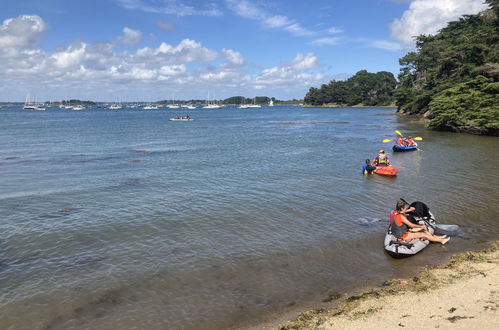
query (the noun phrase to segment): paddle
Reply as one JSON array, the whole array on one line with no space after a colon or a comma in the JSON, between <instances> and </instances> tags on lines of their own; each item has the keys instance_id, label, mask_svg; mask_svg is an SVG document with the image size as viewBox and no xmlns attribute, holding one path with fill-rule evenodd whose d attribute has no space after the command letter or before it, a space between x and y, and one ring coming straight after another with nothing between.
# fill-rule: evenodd
<instances>
[{"instance_id":1,"label":"paddle","mask_svg":"<svg viewBox=\"0 0 499 330\"><path fill-rule=\"evenodd\" d=\"M426 220L423 220L426 224L434 229L437 229L445 231L455 231L459 229L459 227L458 225L442 224L435 224L433 225Z\"/></svg>"},{"instance_id":2,"label":"paddle","mask_svg":"<svg viewBox=\"0 0 499 330\"><path fill-rule=\"evenodd\" d=\"M415 137L414 140L418 141L422 141L423 139L420 137ZM382 142L384 143L393 141L390 139L384 139Z\"/></svg>"}]
</instances>

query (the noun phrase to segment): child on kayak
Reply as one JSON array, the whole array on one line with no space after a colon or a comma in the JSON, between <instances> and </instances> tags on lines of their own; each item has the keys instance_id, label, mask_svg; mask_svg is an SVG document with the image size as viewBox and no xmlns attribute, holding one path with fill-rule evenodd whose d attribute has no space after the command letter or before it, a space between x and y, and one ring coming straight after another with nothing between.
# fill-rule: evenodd
<instances>
[{"instance_id":1,"label":"child on kayak","mask_svg":"<svg viewBox=\"0 0 499 330\"><path fill-rule=\"evenodd\" d=\"M389 166L390 164L388 157L383 149L381 150L380 150L378 154L374 159L371 165L374 166Z\"/></svg>"},{"instance_id":2,"label":"child on kayak","mask_svg":"<svg viewBox=\"0 0 499 330\"><path fill-rule=\"evenodd\" d=\"M438 242L442 244L446 244L451 238L444 235L440 236L434 235L426 231L426 226L412 223L406 218L405 213L409 211L410 207L405 201L399 200L396 205L396 209L390 213L390 224L389 229L393 235L400 239L409 241L410 240L420 238L435 242Z\"/></svg>"},{"instance_id":3,"label":"child on kayak","mask_svg":"<svg viewBox=\"0 0 499 330\"><path fill-rule=\"evenodd\" d=\"M366 159L365 163L362 168L362 173L366 175L368 174L372 174L376 167L371 165L370 159Z\"/></svg>"}]
</instances>

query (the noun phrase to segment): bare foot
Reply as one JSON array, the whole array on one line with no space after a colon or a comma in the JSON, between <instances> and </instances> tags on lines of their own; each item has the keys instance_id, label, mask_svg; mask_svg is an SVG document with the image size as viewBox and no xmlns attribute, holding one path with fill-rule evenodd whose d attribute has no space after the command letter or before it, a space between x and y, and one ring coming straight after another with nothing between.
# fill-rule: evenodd
<instances>
[{"instance_id":1,"label":"bare foot","mask_svg":"<svg viewBox=\"0 0 499 330\"><path fill-rule=\"evenodd\" d=\"M446 239L442 241L442 245L446 244L450 239L450 237L447 237Z\"/></svg>"}]
</instances>

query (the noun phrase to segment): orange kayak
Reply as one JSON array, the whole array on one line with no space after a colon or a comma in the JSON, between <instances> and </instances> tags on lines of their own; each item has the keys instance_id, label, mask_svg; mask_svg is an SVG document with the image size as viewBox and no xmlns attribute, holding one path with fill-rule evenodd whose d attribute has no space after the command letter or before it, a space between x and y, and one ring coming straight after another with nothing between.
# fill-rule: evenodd
<instances>
[{"instance_id":1,"label":"orange kayak","mask_svg":"<svg viewBox=\"0 0 499 330\"><path fill-rule=\"evenodd\" d=\"M396 168L390 165L391 166L378 166L374 171L374 173L381 175L388 176L396 176L398 172Z\"/></svg>"}]
</instances>

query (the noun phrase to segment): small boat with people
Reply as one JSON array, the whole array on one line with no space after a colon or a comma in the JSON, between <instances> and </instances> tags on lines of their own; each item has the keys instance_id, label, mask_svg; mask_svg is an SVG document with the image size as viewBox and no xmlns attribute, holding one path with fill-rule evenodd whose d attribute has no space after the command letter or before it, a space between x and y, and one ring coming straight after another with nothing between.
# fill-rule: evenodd
<instances>
[{"instance_id":1,"label":"small boat with people","mask_svg":"<svg viewBox=\"0 0 499 330\"><path fill-rule=\"evenodd\" d=\"M384 238L384 248L387 254L395 258L402 258L414 255L421 251L429 245L430 241L437 242L443 244L447 243L450 238L445 235L434 235L436 229L439 228L445 230L455 230L459 226L453 225L438 225L434 216L425 203L417 201L410 204L401 198L397 203L396 209L390 213L390 223Z\"/></svg>"},{"instance_id":2,"label":"small boat with people","mask_svg":"<svg viewBox=\"0 0 499 330\"><path fill-rule=\"evenodd\" d=\"M188 115L184 116L180 116L168 119L171 121L193 121L193 118Z\"/></svg>"},{"instance_id":3,"label":"small boat with people","mask_svg":"<svg viewBox=\"0 0 499 330\"><path fill-rule=\"evenodd\" d=\"M396 168L394 166L390 165L390 161L385 151L386 150L380 149L382 150L379 150L378 154L373 160L370 167L375 169L372 172L379 175L388 176L396 176L398 172Z\"/></svg>"},{"instance_id":4,"label":"small boat with people","mask_svg":"<svg viewBox=\"0 0 499 330\"><path fill-rule=\"evenodd\" d=\"M410 138L400 137L395 141L395 145L391 149L395 152L399 152L412 151L417 150L418 146L414 139Z\"/></svg>"}]
</instances>

